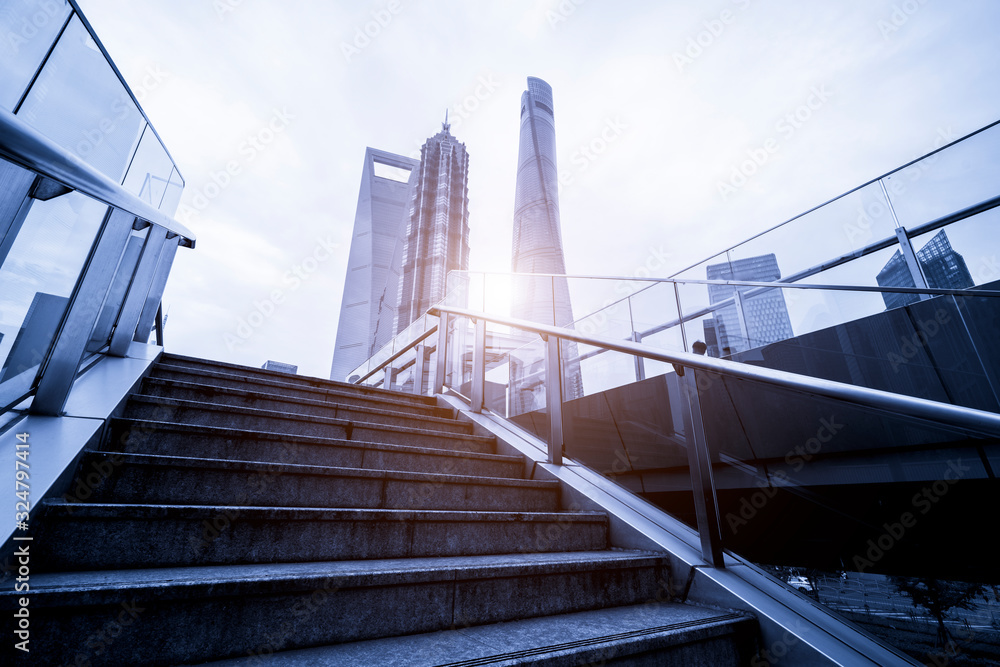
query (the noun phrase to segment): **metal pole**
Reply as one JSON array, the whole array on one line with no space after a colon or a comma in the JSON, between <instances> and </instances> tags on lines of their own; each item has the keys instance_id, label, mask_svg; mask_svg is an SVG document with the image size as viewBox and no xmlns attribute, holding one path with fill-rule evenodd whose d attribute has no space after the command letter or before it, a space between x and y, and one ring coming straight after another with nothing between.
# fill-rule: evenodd
<instances>
[{"instance_id":1,"label":"metal pole","mask_svg":"<svg viewBox=\"0 0 1000 667\"><path fill-rule=\"evenodd\" d=\"M644 359L638 356L634 356L635 373L636 381L641 381L646 378L644 366ZM642 342L642 337L641 333L633 330L632 332L631 339L633 342L640 343Z\"/></svg>"},{"instance_id":2,"label":"metal pole","mask_svg":"<svg viewBox=\"0 0 1000 667\"><path fill-rule=\"evenodd\" d=\"M415 347L414 380L412 386L412 392L417 395L422 395L424 383L424 375L426 371L426 345L420 344Z\"/></svg>"},{"instance_id":3,"label":"metal pole","mask_svg":"<svg viewBox=\"0 0 1000 667\"><path fill-rule=\"evenodd\" d=\"M434 394L438 394L443 393L446 365L447 341L450 315L446 312L441 312L438 327L438 335L436 367L434 387Z\"/></svg>"},{"instance_id":4,"label":"metal pole","mask_svg":"<svg viewBox=\"0 0 1000 667\"><path fill-rule=\"evenodd\" d=\"M694 369L688 367L689 371L680 378L683 387L688 408L684 415L689 465L692 484L692 491L703 557L711 566L719 568L724 567L722 549L721 522L718 509L714 479Z\"/></svg>"},{"instance_id":5,"label":"metal pole","mask_svg":"<svg viewBox=\"0 0 1000 667\"><path fill-rule=\"evenodd\" d=\"M897 227L895 231L897 239L899 243L901 253L905 260L915 287L922 289L930 288L911 243L905 228L903 227ZM930 294L920 294L920 300L924 300L930 298Z\"/></svg>"},{"instance_id":6,"label":"metal pole","mask_svg":"<svg viewBox=\"0 0 1000 667\"><path fill-rule=\"evenodd\" d=\"M486 324L484 319L480 318L475 321L473 360L471 384L471 410L476 413L481 413L484 404L485 372L485 332Z\"/></svg>"},{"instance_id":7,"label":"metal pole","mask_svg":"<svg viewBox=\"0 0 1000 667\"><path fill-rule=\"evenodd\" d=\"M546 343L546 393L547 411L550 423L550 434L548 446L548 462L558 465L562 465L563 433L562 400L562 376L560 366L560 339L553 335L542 336Z\"/></svg>"}]
</instances>

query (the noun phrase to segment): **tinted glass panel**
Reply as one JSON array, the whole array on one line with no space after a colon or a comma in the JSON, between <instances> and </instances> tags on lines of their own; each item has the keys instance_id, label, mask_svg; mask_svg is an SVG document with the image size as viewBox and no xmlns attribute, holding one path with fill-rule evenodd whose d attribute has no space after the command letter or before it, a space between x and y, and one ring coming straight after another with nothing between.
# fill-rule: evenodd
<instances>
[{"instance_id":1,"label":"tinted glass panel","mask_svg":"<svg viewBox=\"0 0 1000 667\"><path fill-rule=\"evenodd\" d=\"M4 2L0 11L0 63L0 107L12 111L24 92L63 25L70 11L68 3L63 0L22 0L18 2Z\"/></svg>"}]
</instances>

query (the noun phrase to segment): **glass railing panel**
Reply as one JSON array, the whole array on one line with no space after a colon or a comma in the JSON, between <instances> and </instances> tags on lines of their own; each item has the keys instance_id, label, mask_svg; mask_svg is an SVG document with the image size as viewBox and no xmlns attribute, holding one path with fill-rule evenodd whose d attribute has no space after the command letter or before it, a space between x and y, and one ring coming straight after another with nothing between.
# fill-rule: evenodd
<instances>
[{"instance_id":1,"label":"glass railing panel","mask_svg":"<svg viewBox=\"0 0 1000 667\"><path fill-rule=\"evenodd\" d=\"M568 293L568 286L565 279L557 279L547 276L517 275L512 277L511 290L511 317L549 325L563 326L572 321Z\"/></svg>"},{"instance_id":2,"label":"glass railing panel","mask_svg":"<svg viewBox=\"0 0 1000 667\"><path fill-rule=\"evenodd\" d=\"M0 270L0 381L3 385L17 378L19 384L36 375L50 348L108 209L106 205L76 192L71 192L45 201L32 199L23 223L6 251Z\"/></svg>"},{"instance_id":3,"label":"glass railing panel","mask_svg":"<svg viewBox=\"0 0 1000 667\"><path fill-rule=\"evenodd\" d=\"M511 311L515 277L505 274L485 274L484 291L485 298L484 312L493 315L504 317L510 317Z\"/></svg>"},{"instance_id":4,"label":"glass railing panel","mask_svg":"<svg viewBox=\"0 0 1000 667\"><path fill-rule=\"evenodd\" d=\"M940 602L959 589L974 593L965 609L951 602L943 620L951 633L968 623L985 642L996 644L1000 628L991 626L989 612L1000 612L987 594L999 583L989 535L982 530L981 514L994 506L994 476L985 461L994 441L909 416L893 415L852 402L817 397L757 382L717 376L698 385L712 460L725 547L771 571L792 586L919 658L940 629L929 610L914 604L905 582L942 587ZM742 446L733 448L734 432L742 437Z\"/></svg>"},{"instance_id":5,"label":"glass railing panel","mask_svg":"<svg viewBox=\"0 0 1000 667\"><path fill-rule=\"evenodd\" d=\"M1000 208L995 208L951 224L943 228L913 237L911 243L930 287L949 289L963 289L974 286L987 286L991 283L999 283L989 288L1000 290L1000 236L997 232L1000 227Z\"/></svg>"},{"instance_id":6,"label":"glass railing panel","mask_svg":"<svg viewBox=\"0 0 1000 667\"><path fill-rule=\"evenodd\" d=\"M171 175L160 204L159 210L166 214L171 216L175 215L184 186L184 182L175 166L171 171Z\"/></svg>"},{"instance_id":7,"label":"glass railing panel","mask_svg":"<svg viewBox=\"0 0 1000 667\"><path fill-rule=\"evenodd\" d=\"M0 67L0 108L11 112L23 94L62 27L71 10L66 0L23 0L17 3L6 2L0 14Z\"/></svg>"},{"instance_id":8,"label":"glass railing panel","mask_svg":"<svg viewBox=\"0 0 1000 667\"><path fill-rule=\"evenodd\" d=\"M730 252L730 264L710 265L700 278L773 282L822 264L839 256L854 254L873 242L894 237L895 224L880 185L873 183L839 198L733 248Z\"/></svg>"},{"instance_id":9,"label":"glass railing panel","mask_svg":"<svg viewBox=\"0 0 1000 667\"><path fill-rule=\"evenodd\" d=\"M474 343L474 324L469 318L450 316L448 320L448 330L447 353L444 382L445 386L450 388L468 399L471 394L469 388L471 384Z\"/></svg>"},{"instance_id":10,"label":"glass railing panel","mask_svg":"<svg viewBox=\"0 0 1000 667\"><path fill-rule=\"evenodd\" d=\"M172 162L150 126L146 125L140 141L129 167L123 183L124 188L154 208L159 209L168 185L174 167Z\"/></svg>"},{"instance_id":11,"label":"glass railing panel","mask_svg":"<svg viewBox=\"0 0 1000 667\"><path fill-rule=\"evenodd\" d=\"M79 18L74 16L56 45L18 112L18 117L56 143L94 167L116 182L120 183L145 125L145 120L102 52ZM74 110L69 123L66 109Z\"/></svg>"},{"instance_id":12,"label":"glass railing panel","mask_svg":"<svg viewBox=\"0 0 1000 667\"><path fill-rule=\"evenodd\" d=\"M543 439L548 439L548 423L546 415L546 382L545 343L535 334L524 334L527 342L512 350L507 354L509 377L508 382L509 392L509 416L516 422L527 428Z\"/></svg>"},{"instance_id":13,"label":"glass railing panel","mask_svg":"<svg viewBox=\"0 0 1000 667\"><path fill-rule=\"evenodd\" d=\"M723 265L728 262L728 256L726 252L721 252L683 271L668 277L679 279L706 280L707 266L714 266Z\"/></svg>"},{"instance_id":14,"label":"glass railing panel","mask_svg":"<svg viewBox=\"0 0 1000 667\"><path fill-rule=\"evenodd\" d=\"M941 217L1000 195L996 177L1000 164L1000 125L996 125L924 159L884 179L900 225L909 228Z\"/></svg>"},{"instance_id":15,"label":"glass railing panel","mask_svg":"<svg viewBox=\"0 0 1000 667\"><path fill-rule=\"evenodd\" d=\"M510 353L525 344L529 337L512 331L507 327L486 322L485 341L485 368L484 407L501 416L505 417L509 415L510 397Z\"/></svg>"}]
</instances>

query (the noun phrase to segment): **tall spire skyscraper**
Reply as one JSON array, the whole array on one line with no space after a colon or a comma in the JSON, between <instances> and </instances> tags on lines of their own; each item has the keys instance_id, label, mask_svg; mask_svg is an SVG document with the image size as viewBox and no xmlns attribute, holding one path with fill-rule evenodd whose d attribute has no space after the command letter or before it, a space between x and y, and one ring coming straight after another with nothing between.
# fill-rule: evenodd
<instances>
[{"instance_id":1,"label":"tall spire skyscraper","mask_svg":"<svg viewBox=\"0 0 1000 667\"><path fill-rule=\"evenodd\" d=\"M528 76L526 89L521 96L518 166L516 182L512 258L512 272L519 273L566 274L561 235L558 196L553 94L551 86L541 79ZM512 315L517 318L555 326L568 326L574 321L567 280L560 278L518 276L513 288ZM569 359L564 365L564 397L568 399L583 396L579 362L573 361L576 354L575 343L563 347L564 358Z\"/></svg>"},{"instance_id":2,"label":"tall spire skyscraper","mask_svg":"<svg viewBox=\"0 0 1000 667\"><path fill-rule=\"evenodd\" d=\"M512 271L516 273L565 274L559 214L553 97L551 87L541 79L528 77L528 88L521 96L519 153L516 184L512 259ZM564 326L574 321L566 280L519 278L515 285L512 311L515 317L551 325Z\"/></svg>"},{"instance_id":3,"label":"tall spire skyscraper","mask_svg":"<svg viewBox=\"0 0 1000 667\"><path fill-rule=\"evenodd\" d=\"M416 180L412 211L406 236L401 278L396 332L400 332L425 313L428 308L445 297L447 273L453 270L469 270L468 154L464 145L451 135L446 113L442 131L427 140L421 149L421 158Z\"/></svg>"}]
</instances>

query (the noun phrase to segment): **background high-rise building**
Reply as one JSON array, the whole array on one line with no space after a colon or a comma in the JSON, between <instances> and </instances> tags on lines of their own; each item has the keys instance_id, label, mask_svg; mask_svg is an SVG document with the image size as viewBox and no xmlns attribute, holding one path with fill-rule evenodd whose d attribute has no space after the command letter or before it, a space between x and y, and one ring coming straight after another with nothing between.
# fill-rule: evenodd
<instances>
[{"instance_id":1,"label":"background high-rise building","mask_svg":"<svg viewBox=\"0 0 1000 667\"><path fill-rule=\"evenodd\" d=\"M411 216L405 238L396 331L400 332L425 313L429 307L443 299L446 292L448 271L469 269L468 154L464 145L451 135L447 117L441 131L427 140L422 148L415 189Z\"/></svg>"},{"instance_id":2,"label":"background high-rise building","mask_svg":"<svg viewBox=\"0 0 1000 667\"><path fill-rule=\"evenodd\" d=\"M963 289L973 286L974 282L962 255L953 249L945 231L941 230L920 250L916 252L917 259L929 287L943 289ZM898 249L875 278L880 286L905 287L915 287L912 275L901 253ZM897 308L918 301L921 297L915 294L895 293L882 293L887 309Z\"/></svg>"},{"instance_id":3,"label":"background high-rise building","mask_svg":"<svg viewBox=\"0 0 1000 667\"><path fill-rule=\"evenodd\" d=\"M412 198L419 161L368 147L366 152L333 358L330 378L336 380L346 380L348 374L389 341L394 334L399 287L399 279L405 231L410 217Z\"/></svg>"},{"instance_id":4,"label":"background high-rise building","mask_svg":"<svg viewBox=\"0 0 1000 667\"><path fill-rule=\"evenodd\" d=\"M780 289L764 290L754 287L722 285L708 285L710 304L720 303L736 296L738 291L742 304L743 323L736 302L715 311L715 316L704 321L705 340L710 356L722 356L791 338L793 333L783 293ZM775 255L772 253L706 266L707 279L761 282L777 282L781 276Z\"/></svg>"},{"instance_id":5,"label":"background high-rise building","mask_svg":"<svg viewBox=\"0 0 1000 667\"><path fill-rule=\"evenodd\" d=\"M561 235L558 195L553 96L551 87L541 79L529 77L527 90L522 93L520 112L520 131L515 201L512 261L512 271L516 273L566 274ZM574 321L566 280L520 278L514 283L512 312L515 317L564 327Z\"/></svg>"},{"instance_id":6,"label":"background high-rise building","mask_svg":"<svg viewBox=\"0 0 1000 667\"><path fill-rule=\"evenodd\" d=\"M541 79L528 76L527 89L521 95L519 144L515 199L512 258L512 272L519 273L566 274L561 235L558 196L553 94L551 86ZM512 315L516 318L557 326L568 326L574 321L567 280L560 278L518 276L512 288ZM573 399L583 395L582 379L575 344L565 344L563 349L564 359L564 398ZM518 410L528 410L528 396L523 386L520 397L513 398ZM536 369L523 368L515 371L526 376L535 373Z\"/></svg>"}]
</instances>

